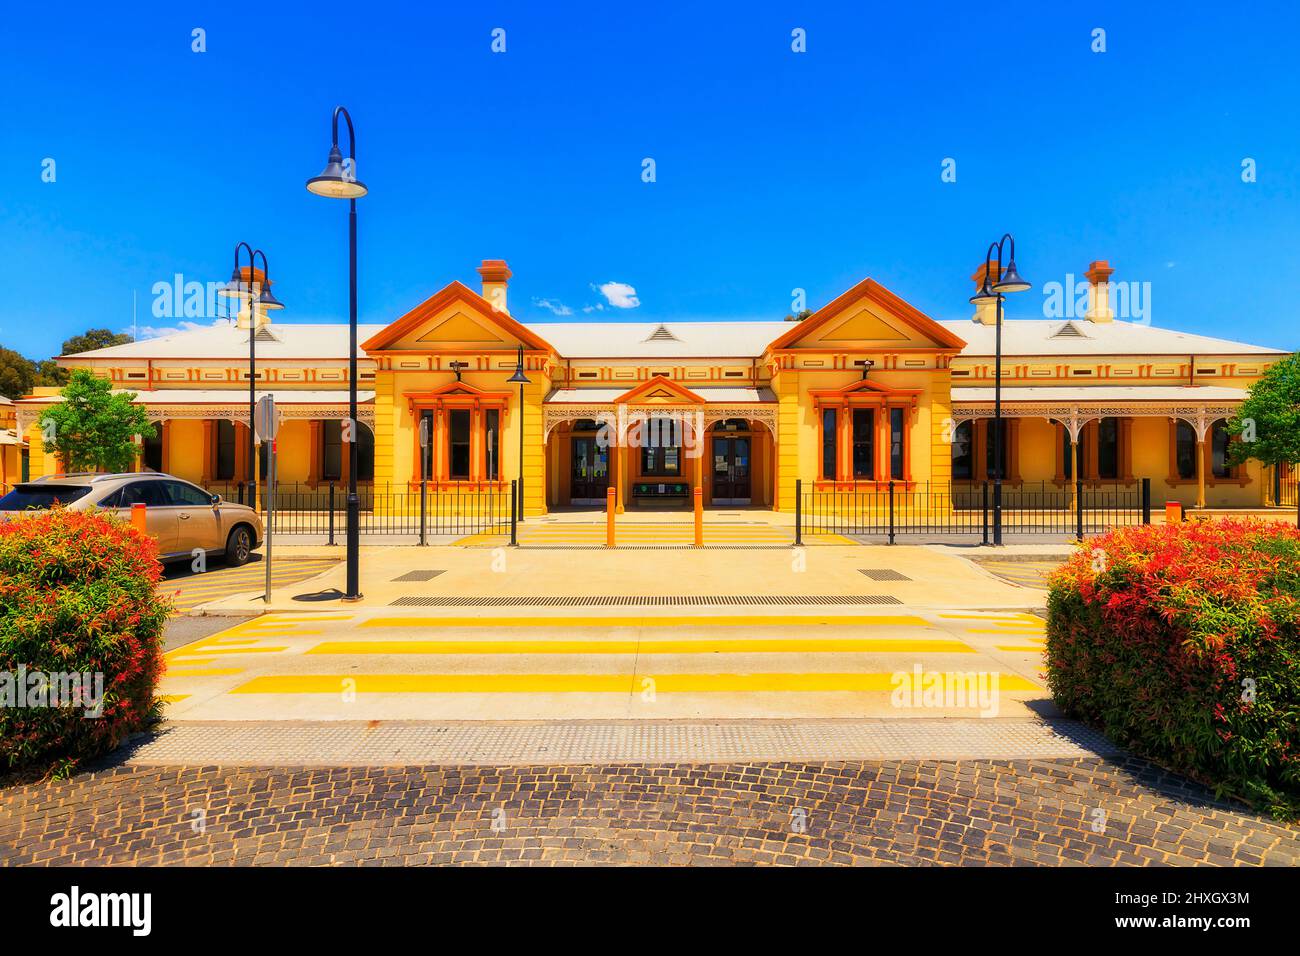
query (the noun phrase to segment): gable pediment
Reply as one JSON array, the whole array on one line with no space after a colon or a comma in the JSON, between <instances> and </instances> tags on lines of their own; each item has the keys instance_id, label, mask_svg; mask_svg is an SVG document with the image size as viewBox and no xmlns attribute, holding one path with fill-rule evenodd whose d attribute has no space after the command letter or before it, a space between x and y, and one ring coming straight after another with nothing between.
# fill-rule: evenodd
<instances>
[{"instance_id":1,"label":"gable pediment","mask_svg":"<svg viewBox=\"0 0 1300 956\"><path fill-rule=\"evenodd\" d=\"M866 344L903 342L934 345L932 341L920 335L888 314L870 302L862 302L845 310L843 315L828 323L822 333L812 335L805 341L838 345L859 342Z\"/></svg>"},{"instance_id":2,"label":"gable pediment","mask_svg":"<svg viewBox=\"0 0 1300 956\"><path fill-rule=\"evenodd\" d=\"M456 304L435 318L409 338L413 344L474 345L497 346L518 344L497 331L481 316L468 314L462 305ZM402 347L399 341L398 348Z\"/></svg>"},{"instance_id":3,"label":"gable pediment","mask_svg":"<svg viewBox=\"0 0 1300 956\"><path fill-rule=\"evenodd\" d=\"M819 349L831 351L861 351L897 348L951 351L964 348L965 342L936 322L873 280L867 278L795 326L770 345L768 350L797 349Z\"/></svg>"},{"instance_id":4,"label":"gable pediment","mask_svg":"<svg viewBox=\"0 0 1300 956\"><path fill-rule=\"evenodd\" d=\"M629 390L614 400L618 404L666 405L695 404L702 404L706 401L699 395L688 388L662 376L657 376Z\"/></svg>"},{"instance_id":5,"label":"gable pediment","mask_svg":"<svg viewBox=\"0 0 1300 956\"><path fill-rule=\"evenodd\" d=\"M522 344L526 349L554 352L553 348L536 334L504 312L495 309L488 301L459 282L453 282L361 344L368 355L390 351L423 353L472 349L495 350L513 349Z\"/></svg>"}]
</instances>

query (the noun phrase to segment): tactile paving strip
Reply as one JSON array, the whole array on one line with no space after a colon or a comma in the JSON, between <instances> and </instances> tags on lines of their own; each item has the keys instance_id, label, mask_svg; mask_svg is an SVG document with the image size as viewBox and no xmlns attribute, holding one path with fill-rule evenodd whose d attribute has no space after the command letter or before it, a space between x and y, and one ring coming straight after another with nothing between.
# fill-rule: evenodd
<instances>
[{"instance_id":1,"label":"tactile paving strip","mask_svg":"<svg viewBox=\"0 0 1300 956\"><path fill-rule=\"evenodd\" d=\"M772 760L1022 759L1105 756L1123 753L1099 733L1071 720L1003 719L880 719L876 720L673 721L490 722L178 722L165 725L159 733L128 746L125 755L128 764L274 766L352 766L652 763Z\"/></svg>"},{"instance_id":2,"label":"tactile paving strip","mask_svg":"<svg viewBox=\"0 0 1300 956\"><path fill-rule=\"evenodd\" d=\"M434 570L430 569L428 570L413 570L408 572L393 579L394 582L421 582L428 581L444 573L445 569Z\"/></svg>"}]
</instances>

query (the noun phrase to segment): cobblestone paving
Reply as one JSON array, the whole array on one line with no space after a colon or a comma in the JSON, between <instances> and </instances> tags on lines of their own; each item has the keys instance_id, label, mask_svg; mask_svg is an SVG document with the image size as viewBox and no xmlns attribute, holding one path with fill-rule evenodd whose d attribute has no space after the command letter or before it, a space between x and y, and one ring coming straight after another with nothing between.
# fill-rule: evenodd
<instances>
[{"instance_id":1,"label":"cobblestone paving","mask_svg":"<svg viewBox=\"0 0 1300 956\"><path fill-rule=\"evenodd\" d=\"M1214 802L1204 791L1139 760L1092 758L1075 759L573 766L279 769L120 766L57 783L26 785L0 792L0 863L7 864L569 864L1132 864L1295 865L1300 862L1300 831Z\"/></svg>"}]
</instances>

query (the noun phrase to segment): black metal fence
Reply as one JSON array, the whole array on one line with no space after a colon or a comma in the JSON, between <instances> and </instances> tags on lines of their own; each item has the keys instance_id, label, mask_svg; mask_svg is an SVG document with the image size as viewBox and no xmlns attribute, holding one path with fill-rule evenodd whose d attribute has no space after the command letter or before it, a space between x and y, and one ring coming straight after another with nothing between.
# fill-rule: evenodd
<instances>
[{"instance_id":1,"label":"black metal fence","mask_svg":"<svg viewBox=\"0 0 1300 956\"><path fill-rule=\"evenodd\" d=\"M358 486L361 535L467 535L483 533L509 534L512 510L512 487L434 489L432 485L426 486L423 497L418 487L369 484ZM277 534L323 535L341 541L346 529L347 485L276 482L274 529ZM243 502L247 497L246 485L232 483L208 483L207 490L233 502ZM258 510L266 516L265 482L258 487Z\"/></svg>"},{"instance_id":2,"label":"black metal fence","mask_svg":"<svg viewBox=\"0 0 1300 956\"><path fill-rule=\"evenodd\" d=\"M938 537L974 535L986 543L996 538L993 483L989 482L890 482L865 490L804 490L802 481L797 481L797 541L808 535L832 535L886 537L892 544L899 535ZM1002 488L1001 531L1003 535L1067 535L1079 538L1120 526L1150 523L1150 478L1128 483L1059 483L1049 481L1005 483Z\"/></svg>"},{"instance_id":3,"label":"black metal fence","mask_svg":"<svg viewBox=\"0 0 1300 956\"><path fill-rule=\"evenodd\" d=\"M1281 464L1272 467L1273 501L1276 506L1293 508L1297 506L1297 474L1300 470L1294 464Z\"/></svg>"}]
</instances>

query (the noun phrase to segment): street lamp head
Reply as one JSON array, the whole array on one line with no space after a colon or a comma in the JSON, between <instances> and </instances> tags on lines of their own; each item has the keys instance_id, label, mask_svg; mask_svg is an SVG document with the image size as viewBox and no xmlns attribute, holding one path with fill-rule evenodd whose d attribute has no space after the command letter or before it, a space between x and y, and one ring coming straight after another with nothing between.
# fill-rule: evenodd
<instances>
[{"instance_id":1,"label":"street lamp head","mask_svg":"<svg viewBox=\"0 0 1300 956\"><path fill-rule=\"evenodd\" d=\"M244 300L250 299L249 283L240 267L236 267L232 273L231 279L218 292L219 296Z\"/></svg>"},{"instance_id":2,"label":"street lamp head","mask_svg":"<svg viewBox=\"0 0 1300 956\"><path fill-rule=\"evenodd\" d=\"M306 188L314 194L328 198L354 199L367 195L368 188L356 178L354 169L344 165L343 156L335 143L330 150L326 166L320 175L307 181Z\"/></svg>"},{"instance_id":3,"label":"street lamp head","mask_svg":"<svg viewBox=\"0 0 1300 956\"><path fill-rule=\"evenodd\" d=\"M286 307L274 296L268 285L263 288L257 302L260 308L265 311L278 310L282 310Z\"/></svg>"},{"instance_id":4,"label":"street lamp head","mask_svg":"<svg viewBox=\"0 0 1300 956\"><path fill-rule=\"evenodd\" d=\"M999 294L991 290L986 280L981 289L974 295L970 297L969 302L974 305L978 305L982 303L997 299Z\"/></svg>"},{"instance_id":5,"label":"street lamp head","mask_svg":"<svg viewBox=\"0 0 1300 956\"><path fill-rule=\"evenodd\" d=\"M1031 283L1019 276L1013 258L1009 263L1005 272L1001 274L993 285L993 290L997 293L1005 293L1026 291L1031 288Z\"/></svg>"},{"instance_id":6,"label":"street lamp head","mask_svg":"<svg viewBox=\"0 0 1300 956\"><path fill-rule=\"evenodd\" d=\"M526 375L524 369L524 351L521 344L518 348L517 366L515 371L511 377L507 380L507 383L524 385L532 382Z\"/></svg>"}]
</instances>

